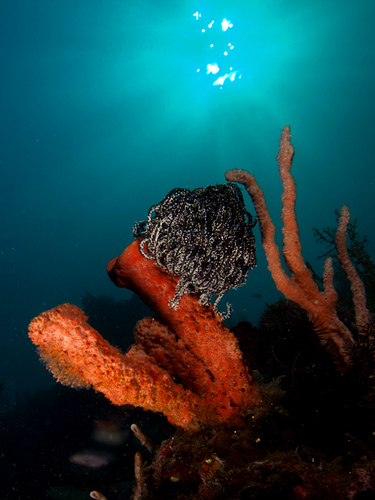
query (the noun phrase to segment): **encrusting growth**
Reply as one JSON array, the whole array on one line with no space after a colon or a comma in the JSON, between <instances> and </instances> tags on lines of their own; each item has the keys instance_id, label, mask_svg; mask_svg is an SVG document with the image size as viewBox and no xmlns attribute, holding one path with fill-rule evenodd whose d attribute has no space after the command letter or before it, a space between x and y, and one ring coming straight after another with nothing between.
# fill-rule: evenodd
<instances>
[{"instance_id":1,"label":"encrusting growth","mask_svg":"<svg viewBox=\"0 0 375 500\"><path fill-rule=\"evenodd\" d=\"M323 284L325 289L321 292L313 279L311 270L306 267L302 256L295 210L296 192L295 182L290 172L294 154L294 149L290 141L290 127L286 126L283 130L281 136L279 153L277 157L280 175L283 185L282 203L283 239L283 247L282 252L286 266L290 273L289 277L282 266L279 249L275 242L275 227L271 219L265 200L263 192L253 175L243 170L231 170L226 172L226 179L231 182L237 182L243 184L251 197L258 217L263 246L266 256L270 272L278 290L283 293L285 297L297 303L307 311L310 319L319 331L323 343L330 342L344 363L349 363L349 348L354 342L352 334L346 326L338 318L335 308L337 300L337 294L333 286L333 269L331 259L327 259L324 266ZM336 241L340 262L350 281L355 309L358 332L369 320L364 287L349 259L346 249L346 229L350 217L348 209L344 207L341 213Z\"/></svg>"}]
</instances>

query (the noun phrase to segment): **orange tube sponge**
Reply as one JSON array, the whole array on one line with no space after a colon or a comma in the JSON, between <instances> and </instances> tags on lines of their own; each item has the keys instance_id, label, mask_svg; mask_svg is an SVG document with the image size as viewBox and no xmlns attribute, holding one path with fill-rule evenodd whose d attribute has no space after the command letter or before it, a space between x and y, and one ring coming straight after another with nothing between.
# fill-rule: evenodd
<instances>
[{"instance_id":1,"label":"orange tube sponge","mask_svg":"<svg viewBox=\"0 0 375 500\"><path fill-rule=\"evenodd\" d=\"M178 338L174 332L156 318L150 317L146 317L138 322L135 327L134 333L137 346L141 348L153 359L155 363L167 370L170 375L175 376L190 390L197 394L204 394L206 385L207 387L211 381L210 375L206 368L205 364L192 353L185 345L182 339Z\"/></svg>"},{"instance_id":2,"label":"orange tube sponge","mask_svg":"<svg viewBox=\"0 0 375 500\"><path fill-rule=\"evenodd\" d=\"M206 417L209 421L239 423L240 413L250 405L259 403L258 392L243 362L237 339L223 324L222 319L209 307L201 305L196 295L182 295L178 309L170 309L169 302L174 296L177 279L162 269L153 261L144 258L139 251L139 240L135 240L117 259L111 260L107 268L110 277L117 286L128 288L138 294L158 315L164 324L173 332L174 338L169 334L163 334L170 350L169 361L176 357L175 367L172 363L172 371L177 370L178 358L188 356L194 361L190 366L193 381L191 386L204 401ZM142 344L151 344L150 349L145 345L145 350L153 356L157 357L153 349L157 344L142 334ZM184 376L184 383L188 384L188 370ZM164 355L159 347L159 363ZM190 364L185 362L185 367Z\"/></svg>"},{"instance_id":3,"label":"orange tube sponge","mask_svg":"<svg viewBox=\"0 0 375 500\"><path fill-rule=\"evenodd\" d=\"M103 394L113 403L117 405L130 404L164 414L172 424L193 430L198 426L197 412L201 404L199 396L175 383L169 374L162 368L156 365L151 358L141 349L133 346L125 356L112 346L94 329L86 323L87 318L78 307L68 304L63 304L36 317L29 325L29 335L33 343L38 346L40 356L57 380L63 384L75 387L92 387Z\"/></svg>"}]
</instances>

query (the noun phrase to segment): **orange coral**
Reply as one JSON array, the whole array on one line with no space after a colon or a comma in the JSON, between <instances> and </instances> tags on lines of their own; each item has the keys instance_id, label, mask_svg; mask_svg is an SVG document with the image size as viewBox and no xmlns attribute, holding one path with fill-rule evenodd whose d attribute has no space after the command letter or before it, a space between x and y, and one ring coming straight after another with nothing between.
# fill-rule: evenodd
<instances>
[{"instance_id":1,"label":"orange coral","mask_svg":"<svg viewBox=\"0 0 375 500\"><path fill-rule=\"evenodd\" d=\"M302 256L295 210L296 192L295 182L290 172L294 154L294 149L290 142L290 127L286 126L281 133L280 148L277 158L283 186L282 203L283 237L284 235L282 252L286 266L292 276L288 276L283 268L278 247L275 242L275 228L273 224L265 201L264 194L253 175L243 170L231 170L226 172L227 181L242 183L245 187L252 199L257 213L264 248L270 272L277 287L287 298L297 303L306 310L310 318L319 329L323 342L330 341L336 349L337 353L345 363L349 363L348 348L354 341L351 333L338 317L335 310L337 295L333 285L333 272L331 259L327 259L324 268L323 283L325 288L321 293L312 277L312 272L306 266ZM357 328L360 329L370 316L367 310L364 288L354 268L350 262L346 250L346 228L350 217L349 212L345 206L340 218L336 241L340 262L351 283L356 313Z\"/></svg>"},{"instance_id":2,"label":"orange coral","mask_svg":"<svg viewBox=\"0 0 375 500\"><path fill-rule=\"evenodd\" d=\"M139 241L135 240L117 259L110 260L107 270L111 279L118 286L128 288L136 293L156 312L163 323L169 327L163 332L164 345L156 338L152 339L152 329L148 326L145 334L140 332L140 326L136 331L137 342L141 343L143 348L161 364L168 367L168 372L179 375L188 388L193 388L203 399L208 419L219 422L235 422L240 412L251 404L256 404L259 398L258 393L242 361L242 355L235 337L224 325L220 317L215 314L212 308L201 305L195 295L182 295L178 309L170 309L169 302L174 295L177 278L169 274L158 266L155 262L144 258L139 251ZM166 327L156 326L157 335Z\"/></svg>"},{"instance_id":3,"label":"orange coral","mask_svg":"<svg viewBox=\"0 0 375 500\"><path fill-rule=\"evenodd\" d=\"M135 330L136 344L124 355L103 339L99 333L87 324L85 315L78 307L67 304L62 305L41 314L30 323L29 336L38 349L42 359L59 382L77 387L92 386L116 405L131 404L164 414L171 423L186 429L196 430L201 422L241 425L241 412L248 407L259 403L258 392L243 362L236 338L225 327L212 308L200 305L197 296L183 295L178 309L171 309L168 304L173 295L177 279L161 269L152 261L144 258L139 251L139 241L135 240L118 259L113 259L108 266L109 276L119 286L125 286L139 294L158 314L160 319L146 318L138 323ZM173 375L178 376L186 388L174 382Z\"/></svg>"},{"instance_id":4,"label":"orange coral","mask_svg":"<svg viewBox=\"0 0 375 500\"><path fill-rule=\"evenodd\" d=\"M103 394L115 405L132 404L157 412L163 412L171 423L186 428L197 428L196 412L201 403L200 398L173 381L168 373L156 365L144 351L134 346L124 355L111 345L94 329L86 323L87 318L77 306L64 304L37 316L29 325L29 335L33 343L38 346L40 357L58 381L65 385L76 387L91 386Z\"/></svg>"}]
</instances>

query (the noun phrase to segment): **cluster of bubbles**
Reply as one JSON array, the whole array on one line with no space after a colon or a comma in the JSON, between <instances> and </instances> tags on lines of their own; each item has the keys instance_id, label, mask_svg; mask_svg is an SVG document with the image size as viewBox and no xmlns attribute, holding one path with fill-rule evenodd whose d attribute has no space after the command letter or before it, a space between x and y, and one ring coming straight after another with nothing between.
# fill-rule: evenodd
<instances>
[{"instance_id":1,"label":"cluster of bubbles","mask_svg":"<svg viewBox=\"0 0 375 500\"><path fill-rule=\"evenodd\" d=\"M233 23L225 18L220 23L216 23L212 20L201 29L201 33L205 35L209 34L209 39L207 42L212 50L212 60L206 66L206 74L209 75L211 74L217 76L212 85L222 88L225 81L233 82L236 78L241 78L241 75L231 66L225 65L228 71L222 72L215 58L214 54L218 55L216 44L212 40L213 36L211 31L215 31L217 24L220 25L219 31L226 32L233 28ZM219 47L220 55L226 58L234 48L232 43L226 41L224 47L222 43L218 43ZM197 10L193 15L196 19L198 21L202 22L202 14ZM201 72L201 68L197 68L197 72Z\"/></svg>"},{"instance_id":2,"label":"cluster of bubbles","mask_svg":"<svg viewBox=\"0 0 375 500\"><path fill-rule=\"evenodd\" d=\"M150 208L147 220L133 225L133 233L135 237L141 237L139 248L142 255L148 259L154 259L159 266L171 274L180 277L175 289L175 293L169 304L171 308L177 308L183 294L198 293L201 305L209 306L213 294L217 296L213 303L214 311L224 319L230 316L231 307L228 303L226 315L218 311L218 303L227 290L237 288L245 283L248 270L254 268L256 264L254 235L252 229L257 221L246 211L241 191L235 184L229 184L210 186L193 190L178 188L171 190L162 201Z\"/></svg>"}]
</instances>

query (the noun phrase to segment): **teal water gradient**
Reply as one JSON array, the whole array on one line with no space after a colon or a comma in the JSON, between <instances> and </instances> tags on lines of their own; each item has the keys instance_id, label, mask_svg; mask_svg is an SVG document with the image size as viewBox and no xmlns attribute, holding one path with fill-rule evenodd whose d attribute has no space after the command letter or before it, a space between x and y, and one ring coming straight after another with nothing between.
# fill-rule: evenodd
<instances>
[{"instance_id":1,"label":"teal water gradient","mask_svg":"<svg viewBox=\"0 0 375 500\"><path fill-rule=\"evenodd\" d=\"M51 377L40 364L26 333L29 320L42 311L66 301L80 305L80 298L86 291L121 298L129 295L115 288L106 276L105 265L131 241L132 222L143 219L151 205L160 201L169 190L177 186L193 188L223 182L226 168L246 168L255 174L263 189L280 238L281 185L275 160L281 127L290 123L296 152L293 171L298 187L297 210L304 256L321 272L323 264L315 258L322 250L314 241L311 228L335 224L334 209L347 203L353 216L360 219L360 230L369 236L370 250L374 254L373 217L375 207L374 140L375 37L373 26L375 7L373 0L241 1L210 1L204 2L88 0L4 0L0 17L1 91L0 188L1 222L0 246L1 296L0 378L11 389L32 391L51 382ZM206 20L228 18L233 24L233 61L243 77L218 88L211 84L208 76L195 71L206 62L208 35L205 40L193 15L198 9ZM268 272L256 228L258 264L243 288L227 295L234 306L233 323L241 319L257 320L265 305L279 298ZM246 198L247 208L253 213L251 201Z\"/></svg>"}]
</instances>

